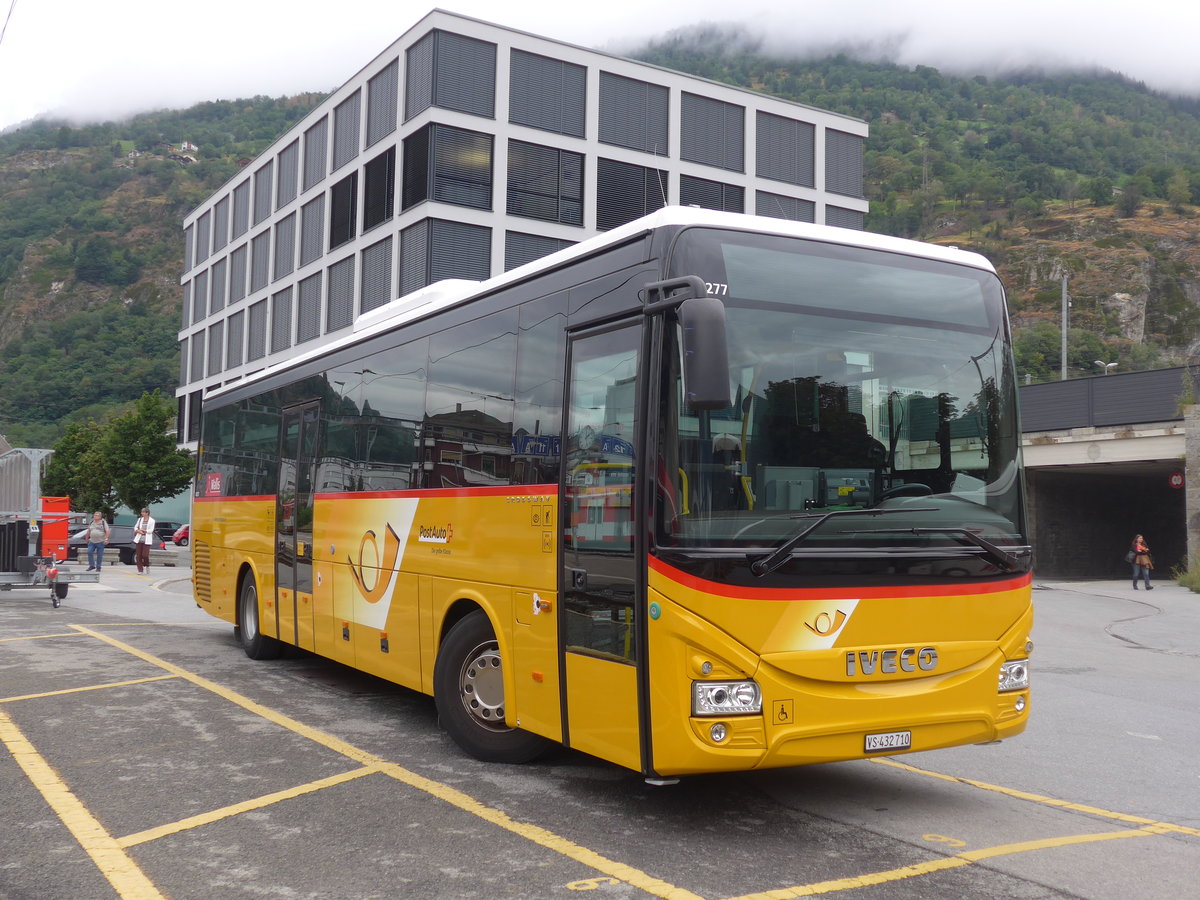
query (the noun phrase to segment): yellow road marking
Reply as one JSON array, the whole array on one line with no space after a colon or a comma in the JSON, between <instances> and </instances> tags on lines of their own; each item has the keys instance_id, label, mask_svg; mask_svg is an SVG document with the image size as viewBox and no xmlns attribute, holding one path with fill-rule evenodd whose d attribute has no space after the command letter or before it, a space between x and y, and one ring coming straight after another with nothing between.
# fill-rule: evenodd
<instances>
[{"instance_id":1,"label":"yellow road marking","mask_svg":"<svg viewBox=\"0 0 1200 900\"><path fill-rule=\"evenodd\" d=\"M3 703L57 696L96 690L102 690L131 685L175 679L176 675L168 674L124 681L70 688L40 693L5 697L0 697L0 703Z\"/></svg>"},{"instance_id":2,"label":"yellow road marking","mask_svg":"<svg viewBox=\"0 0 1200 900\"><path fill-rule=\"evenodd\" d=\"M263 808L272 804L345 783L367 775L379 773L376 767L362 767L347 772L325 778L197 815L172 823L145 830L117 839L118 845L124 848L134 846L250 811Z\"/></svg>"},{"instance_id":3,"label":"yellow road marking","mask_svg":"<svg viewBox=\"0 0 1200 900\"><path fill-rule=\"evenodd\" d=\"M935 772L892 760L880 758L871 760L875 764L884 765L932 778L963 784L983 790L999 793L1013 798L1133 824L1153 826L1168 832L1200 836L1200 829L1146 818L1067 801L970 779Z\"/></svg>"},{"instance_id":4,"label":"yellow road marking","mask_svg":"<svg viewBox=\"0 0 1200 900\"><path fill-rule=\"evenodd\" d=\"M163 896L145 874L70 790L50 765L41 757L6 713L0 710L0 739L34 786L91 858L97 867L123 900L162 900Z\"/></svg>"},{"instance_id":5,"label":"yellow road marking","mask_svg":"<svg viewBox=\"0 0 1200 900\"><path fill-rule=\"evenodd\" d=\"M18 637L0 638L0 643L35 640L50 638L75 637L83 636L77 632L62 633L40 634Z\"/></svg>"},{"instance_id":6,"label":"yellow road marking","mask_svg":"<svg viewBox=\"0 0 1200 900\"><path fill-rule=\"evenodd\" d=\"M635 868L605 857L539 826L515 821L502 811L487 806L461 791L422 776L276 711L207 679L109 636L82 625L72 625L78 630L207 690L259 716L361 764L374 769L488 822L603 873L619 879L649 894L669 900L703 900L698 895L665 882Z\"/></svg>"},{"instance_id":7,"label":"yellow road marking","mask_svg":"<svg viewBox=\"0 0 1200 900\"><path fill-rule=\"evenodd\" d=\"M728 900L787 900L873 886L970 865L986 859L1038 850L1111 840L1150 836L1164 833L1163 827L1157 825L1139 829L1093 834L1057 837L1005 845L964 852L953 856L886 871L745 895Z\"/></svg>"}]
</instances>

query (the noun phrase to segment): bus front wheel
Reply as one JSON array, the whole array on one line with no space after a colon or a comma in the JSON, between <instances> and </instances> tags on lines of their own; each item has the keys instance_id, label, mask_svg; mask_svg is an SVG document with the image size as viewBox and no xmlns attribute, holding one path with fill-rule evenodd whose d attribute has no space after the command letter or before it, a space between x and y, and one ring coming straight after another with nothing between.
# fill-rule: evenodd
<instances>
[{"instance_id":1,"label":"bus front wheel","mask_svg":"<svg viewBox=\"0 0 1200 900\"><path fill-rule=\"evenodd\" d=\"M518 763L530 761L545 751L548 745L542 737L505 725L505 694L498 644L488 618L481 609L466 616L451 628L438 652L434 674L434 696L441 724L456 743L471 756L487 762Z\"/></svg>"},{"instance_id":2,"label":"bus front wheel","mask_svg":"<svg viewBox=\"0 0 1200 900\"><path fill-rule=\"evenodd\" d=\"M278 640L262 634L259 625L259 608L256 584L253 575L248 575L243 582L239 595L237 635L247 656L256 660L274 659L279 656L282 648Z\"/></svg>"}]
</instances>

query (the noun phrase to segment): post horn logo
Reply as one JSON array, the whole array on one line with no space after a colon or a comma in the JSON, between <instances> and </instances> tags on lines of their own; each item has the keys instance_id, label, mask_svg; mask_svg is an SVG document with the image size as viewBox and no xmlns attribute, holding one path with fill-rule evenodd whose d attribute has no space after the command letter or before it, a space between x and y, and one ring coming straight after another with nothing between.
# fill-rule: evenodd
<instances>
[{"instance_id":1,"label":"post horn logo","mask_svg":"<svg viewBox=\"0 0 1200 900\"><path fill-rule=\"evenodd\" d=\"M805 621L805 627L815 634L822 637L828 637L838 632L844 624L847 617L845 613L839 609L834 611L832 617L828 612L822 611L811 621Z\"/></svg>"},{"instance_id":2,"label":"post horn logo","mask_svg":"<svg viewBox=\"0 0 1200 900\"><path fill-rule=\"evenodd\" d=\"M399 553L400 538L389 523L384 534L383 551L381 556L375 532L371 530L366 531L360 543L358 564L351 557L347 558L354 579L359 591L368 603L377 603L383 598L391 581L386 575L394 571Z\"/></svg>"}]
</instances>

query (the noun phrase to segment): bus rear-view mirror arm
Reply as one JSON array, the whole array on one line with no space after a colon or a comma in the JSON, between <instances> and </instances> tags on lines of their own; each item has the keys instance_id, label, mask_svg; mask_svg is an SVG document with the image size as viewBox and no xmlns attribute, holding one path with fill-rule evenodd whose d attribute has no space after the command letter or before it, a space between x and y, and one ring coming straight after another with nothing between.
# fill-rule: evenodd
<instances>
[{"instance_id":1,"label":"bus rear-view mirror arm","mask_svg":"<svg viewBox=\"0 0 1200 900\"><path fill-rule=\"evenodd\" d=\"M651 314L675 306L681 327L685 394L688 406L695 410L723 409L731 405L725 311L724 305L718 297L709 296L704 281L693 275L648 284L645 312Z\"/></svg>"}]
</instances>

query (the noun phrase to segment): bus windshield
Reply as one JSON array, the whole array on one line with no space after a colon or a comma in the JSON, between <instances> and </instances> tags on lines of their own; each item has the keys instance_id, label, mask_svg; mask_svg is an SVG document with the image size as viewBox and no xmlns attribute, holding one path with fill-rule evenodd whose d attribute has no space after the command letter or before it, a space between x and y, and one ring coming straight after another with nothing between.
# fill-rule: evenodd
<instances>
[{"instance_id":1,"label":"bus windshield","mask_svg":"<svg viewBox=\"0 0 1200 900\"><path fill-rule=\"evenodd\" d=\"M680 234L671 259L671 275L698 275L726 305L731 406L722 410L692 410L686 403L678 336L673 334L661 392L656 529L659 547L733 549L766 554L788 542L788 557L844 567L857 558L904 560L914 574L937 573L940 559L980 560L994 572L1015 569L1014 556L995 548L1025 545L1014 381L1002 289L994 273L958 264L785 237L694 228ZM954 565L957 574L983 574L967 565Z\"/></svg>"}]
</instances>

